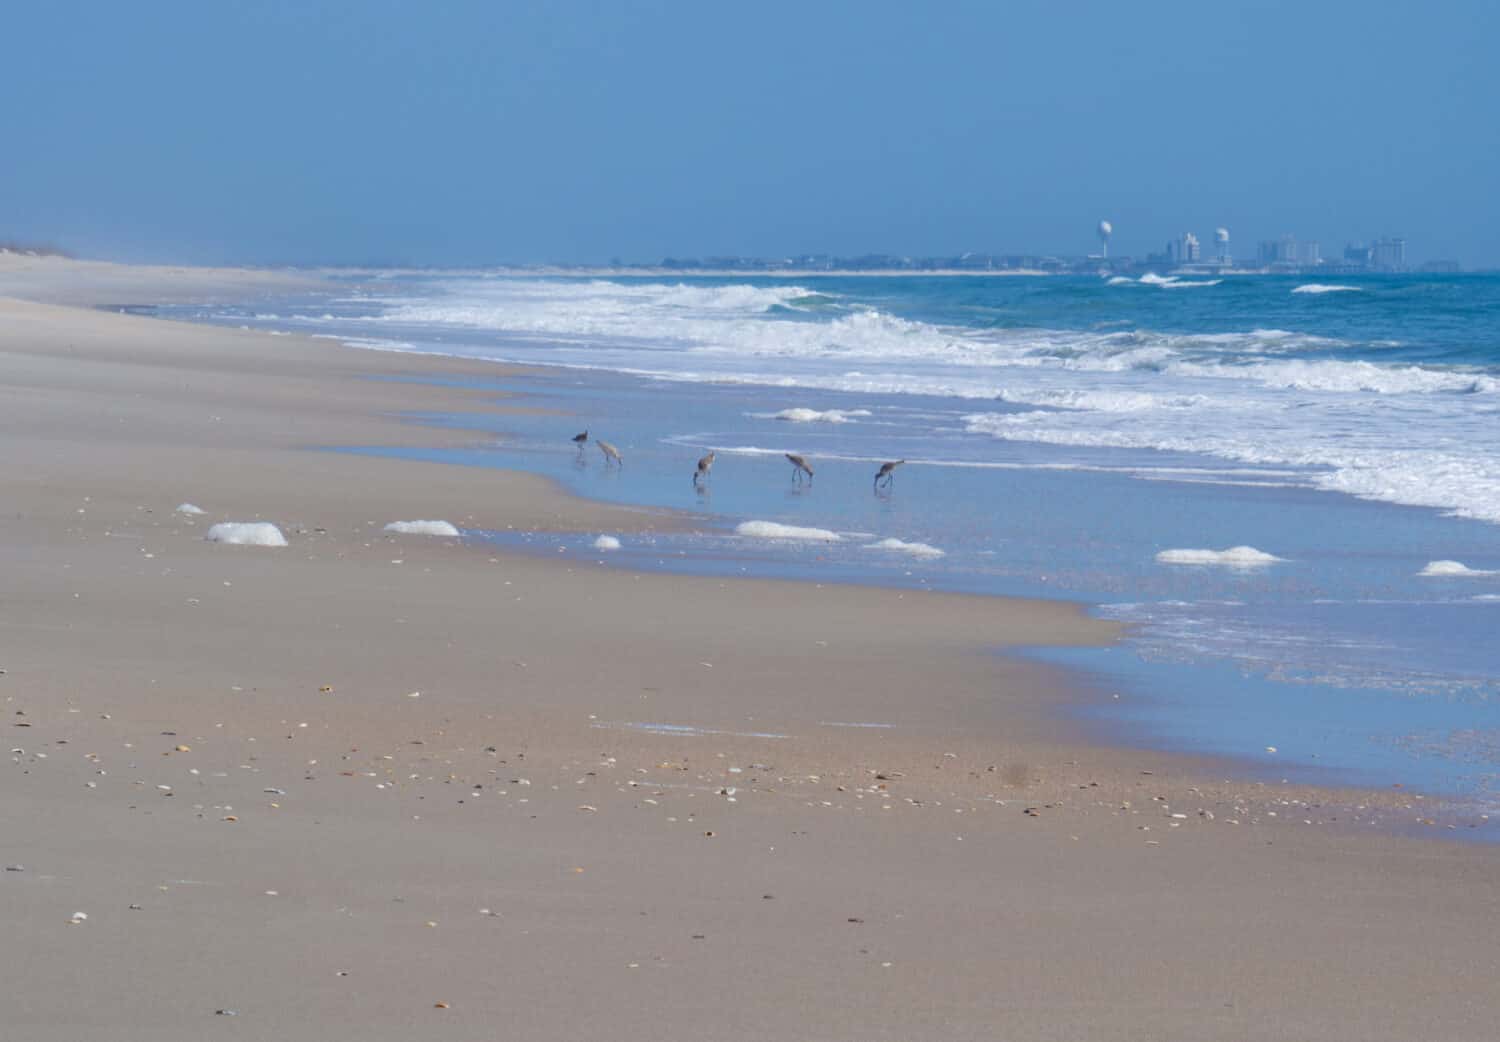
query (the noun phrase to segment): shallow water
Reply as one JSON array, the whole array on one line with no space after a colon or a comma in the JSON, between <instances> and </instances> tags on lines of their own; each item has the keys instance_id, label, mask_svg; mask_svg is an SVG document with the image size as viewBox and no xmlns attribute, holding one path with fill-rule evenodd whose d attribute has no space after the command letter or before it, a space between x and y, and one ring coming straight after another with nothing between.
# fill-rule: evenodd
<instances>
[{"instance_id":1,"label":"shallow water","mask_svg":"<svg viewBox=\"0 0 1500 1042\"><path fill-rule=\"evenodd\" d=\"M1062 280L817 280L808 285L527 280L502 288L484 279L335 288L322 300L282 301L248 322L245 309L188 313L206 321L323 330L388 347L579 366L496 384L560 415L418 417L475 432L472 450L391 450L401 455L538 471L593 499L696 510L712 518L702 532L595 550L589 537L492 534L506 544L667 570L795 577L1077 600L1134 626L1121 648L1063 655L1123 695L1096 710L1130 741L1223 754L1327 779L1416 786L1488 800L1500 757L1500 575L1419 576L1431 560L1456 560L1479 572L1500 569L1500 483L1500 399L1484 302L1499 281L1364 279L1354 291L1293 292L1313 280L1249 279L1176 289ZM1163 563L1162 551L1249 546L1279 559L1246 567ZM734 534L747 519L833 531L837 541L756 539ZM579 454L568 439L584 425L621 448L624 467L609 467L591 444ZM811 482L794 482L784 451L806 454L817 472ZM877 463L906 458L888 491L872 487ZM694 460L712 448L719 456L702 489L693 484Z\"/></svg>"}]
</instances>

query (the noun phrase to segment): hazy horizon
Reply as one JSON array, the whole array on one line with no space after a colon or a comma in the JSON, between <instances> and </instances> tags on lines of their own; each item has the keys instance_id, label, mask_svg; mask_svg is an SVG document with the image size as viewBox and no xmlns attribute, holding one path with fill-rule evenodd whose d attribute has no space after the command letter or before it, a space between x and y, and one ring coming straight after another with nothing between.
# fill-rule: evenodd
<instances>
[{"instance_id":1,"label":"hazy horizon","mask_svg":"<svg viewBox=\"0 0 1500 1042\"><path fill-rule=\"evenodd\" d=\"M13 13L13 39L32 43L9 57L15 103L0 112L0 239L47 241L91 257L208 263L453 265L654 263L665 257L1092 252L1100 218L1114 222L1112 253L1141 257L1188 230L1208 244L1215 226L1229 227L1236 257L1251 260L1257 241L1292 233L1336 258L1346 242L1403 235L1411 262L1450 258L1469 268L1496 266L1500 219L1490 195L1500 169L1494 122L1500 78L1488 56L1500 19L1491 6L1465 1L1416 12L1398 4L1259 4L1252 10L1169 3L1145 11L1112 4L946 4L929 11L894 3L790 5L716 11L687 4L564 4L525 12L465 1L431 9L393 1L324 2L293 5L86 4Z\"/></svg>"}]
</instances>

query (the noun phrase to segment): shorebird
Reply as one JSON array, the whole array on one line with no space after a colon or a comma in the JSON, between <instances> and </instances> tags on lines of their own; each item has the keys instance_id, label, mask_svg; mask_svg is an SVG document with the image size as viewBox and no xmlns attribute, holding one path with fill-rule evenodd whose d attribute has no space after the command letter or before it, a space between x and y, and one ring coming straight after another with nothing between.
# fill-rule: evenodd
<instances>
[{"instance_id":1,"label":"shorebird","mask_svg":"<svg viewBox=\"0 0 1500 1042\"><path fill-rule=\"evenodd\" d=\"M580 453L583 449L585 444L589 439L589 431L586 429L580 433L573 436L571 440L578 446Z\"/></svg>"},{"instance_id":2,"label":"shorebird","mask_svg":"<svg viewBox=\"0 0 1500 1042\"><path fill-rule=\"evenodd\" d=\"M875 488L879 489L882 479L884 479L886 487L890 487L893 483L894 477L894 470L905 463L905 460L898 460L883 463L880 467L875 476L874 483Z\"/></svg>"},{"instance_id":3,"label":"shorebird","mask_svg":"<svg viewBox=\"0 0 1500 1042\"><path fill-rule=\"evenodd\" d=\"M693 478L693 482L695 486L699 485L709 474L715 459L716 453L712 451L707 454L698 460L696 471Z\"/></svg>"},{"instance_id":4,"label":"shorebird","mask_svg":"<svg viewBox=\"0 0 1500 1042\"><path fill-rule=\"evenodd\" d=\"M813 477L813 469L803 456L786 452L786 457L794 467L794 482L799 484L805 474L810 484Z\"/></svg>"},{"instance_id":5,"label":"shorebird","mask_svg":"<svg viewBox=\"0 0 1500 1042\"><path fill-rule=\"evenodd\" d=\"M618 466L623 467L623 459L617 448L610 443L606 441L596 439L596 443L603 454L605 458L606 466L612 461Z\"/></svg>"},{"instance_id":6,"label":"shorebird","mask_svg":"<svg viewBox=\"0 0 1500 1042\"><path fill-rule=\"evenodd\" d=\"M594 438L594 444L598 446L598 451L604 454L604 466L609 466L610 460L614 461L616 466L625 466L625 457L620 455L618 449L609 444L609 442Z\"/></svg>"}]
</instances>

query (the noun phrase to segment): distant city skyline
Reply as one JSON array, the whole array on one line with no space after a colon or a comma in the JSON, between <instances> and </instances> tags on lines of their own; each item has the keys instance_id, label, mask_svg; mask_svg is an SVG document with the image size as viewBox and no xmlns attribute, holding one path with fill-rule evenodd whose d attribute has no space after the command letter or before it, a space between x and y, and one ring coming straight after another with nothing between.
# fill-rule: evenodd
<instances>
[{"instance_id":1,"label":"distant city skyline","mask_svg":"<svg viewBox=\"0 0 1500 1042\"><path fill-rule=\"evenodd\" d=\"M1092 253L1098 219L1114 222L1111 251L1141 257L1190 231L1211 251L1214 228L1228 227L1238 248L1291 233L1334 256L1346 243L1405 236L1412 262L1450 258L1469 268L1500 264L1500 141L1493 132L1500 73L1491 53L1500 28L1496 4L1458 0L1436 9L1377 2L1264 0L1253 5L947 2L920 6L885 0L709 5L673 1L507 5L468 0L421 6L399 0L210 5L161 0L125 5L89 0L70 5L19 4L8 16L10 102L0 108L0 238L53 241L90 256L185 262L491 264L820 250L935 255L973 250Z\"/></svg>"}]
</instances>

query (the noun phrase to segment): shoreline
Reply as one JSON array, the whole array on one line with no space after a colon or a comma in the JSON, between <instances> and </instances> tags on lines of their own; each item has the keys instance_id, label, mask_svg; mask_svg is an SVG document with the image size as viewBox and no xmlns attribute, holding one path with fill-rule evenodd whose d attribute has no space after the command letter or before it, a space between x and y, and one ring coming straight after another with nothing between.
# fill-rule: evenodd
<instances>
[{"instance_id":1,"label":"shoreline","mask_svg":"<svg viewBox=\"0 0 1500 1042\"><path fill-rule=\"evenodd\" d=\"M2 691L13 749L0 799L7 822L0 905L26 958L0 1008L0 1019L32 1039L197 1040L226 1007L257 1037L467 1037L505 1016L522 1037L565 1038L606 1029L616 1038L697 1037L1042 1038L1461 1037L1493 1018L1491 938L1475 909L1498 896L1490 848L1387 833L1424 812L1413 798L1221 779L1222 762L1082 743L1049 720L1047 708L1076 695L1059 669L994 653L996 648L1102 640L1115 629L1060 603L773 581L634 574L569 555L551 562L380 530L389 521L440 517L462 527L639 532L676 526L676 516L582 501L531 475L304 451L315 444L464 444L463 435L401 420L424 404L492 411L495 393L367 379L369 375L497 373L494 364L351 350L333 343L0 300L5 477L13 507L0 522L0 556L8 570ZM202 540L207 521L273 519L291 538L287 549L221 546ZM64 1000L56 981L81 976L92 985ZM203 522L172 512L184 500L211 512Z\"/></svg>"},{"instance_id":2,"label":"shoreline","mask_svg":"<svg viewBox=\"0 0 1500 1042\"><path fill-rule=\"evenodd\" d=\"M461 448L475 443L470 433L407 416L413 412L514 414L532 409L508 400L527 392L497 392L493 387L467 388L450 380L470 379L483 384L520 377L531 368L451 355L352 347L332 338L231 330L130 313L130 320L178 328L186 339L199 330L223 331L253 339L276 337L294 358L301 351L329 352L339 374L393 381L401 409L380 408L363 419L384 431L356 443L300 440L278 446L283 451L324 453L328 450L370 461L370 479L401 458L384 454L390 448ZM505 522L495 533L523 532L542 539L603 531L625 534L692 532L695 514L680 508L618 503L590 498L545 475L527 470L483 468L462 483L480 483L499 475L507 482L531 483L524 497L546 502L544 509ZM1111 739L1111 722L1086 721L1061 707L1110 679L1087 666L1044 665L1055 676L1045 710L1031 709L1033 727L1064 748L1081 744L1099 753L1155 756L1166 762L1189 765L1203 777L1224 775L1222 785L1266 786L1277 767L1239 757ZM1095 601L1075 596L1048 598L910 588L866 578L836 578L784 575L760 580L646 568L667 583L682 580L724 583L764 582L791 588L840 588L849 592L882 590L895 596L939 597L982 604L993 601L1024 612L1030 608L1071 610L1077 622L1101 634L1097 648L1112 646L1123 626L1091 615ZM1414 808L1405 797L1366 787L1313 783L1296 785L1301 800L1347 807L1423 810L1416 820L1446 812L1446 820L1476 822L1464 799L1428 794L1416 798L1428 801L1427 808ZM1028 651L1068 647L1075 639L1065 637L1060 643L974 640L969 653L1006 655L1014 661L1041 665L1043 660L1005 650L1017 644ZM235 290L237 269L207 269L205 282L176 287L184 297ZM156 279L172 286L189 268L124 268L126 284L149 288ZM489 554L526 556L549 568L546 551L489 547ZM62 305L113 317L115 306L91 298L85 303ZM464 472L470 466L405 460L406 467ZM431 409L413 408L403 392L420 388ZM460 527L485 527L473 512L465 512ZM363 363L366 354L384 356L380 362ZM84 295L105 292L85 283Z\"/></svg>"}]
</instances>

